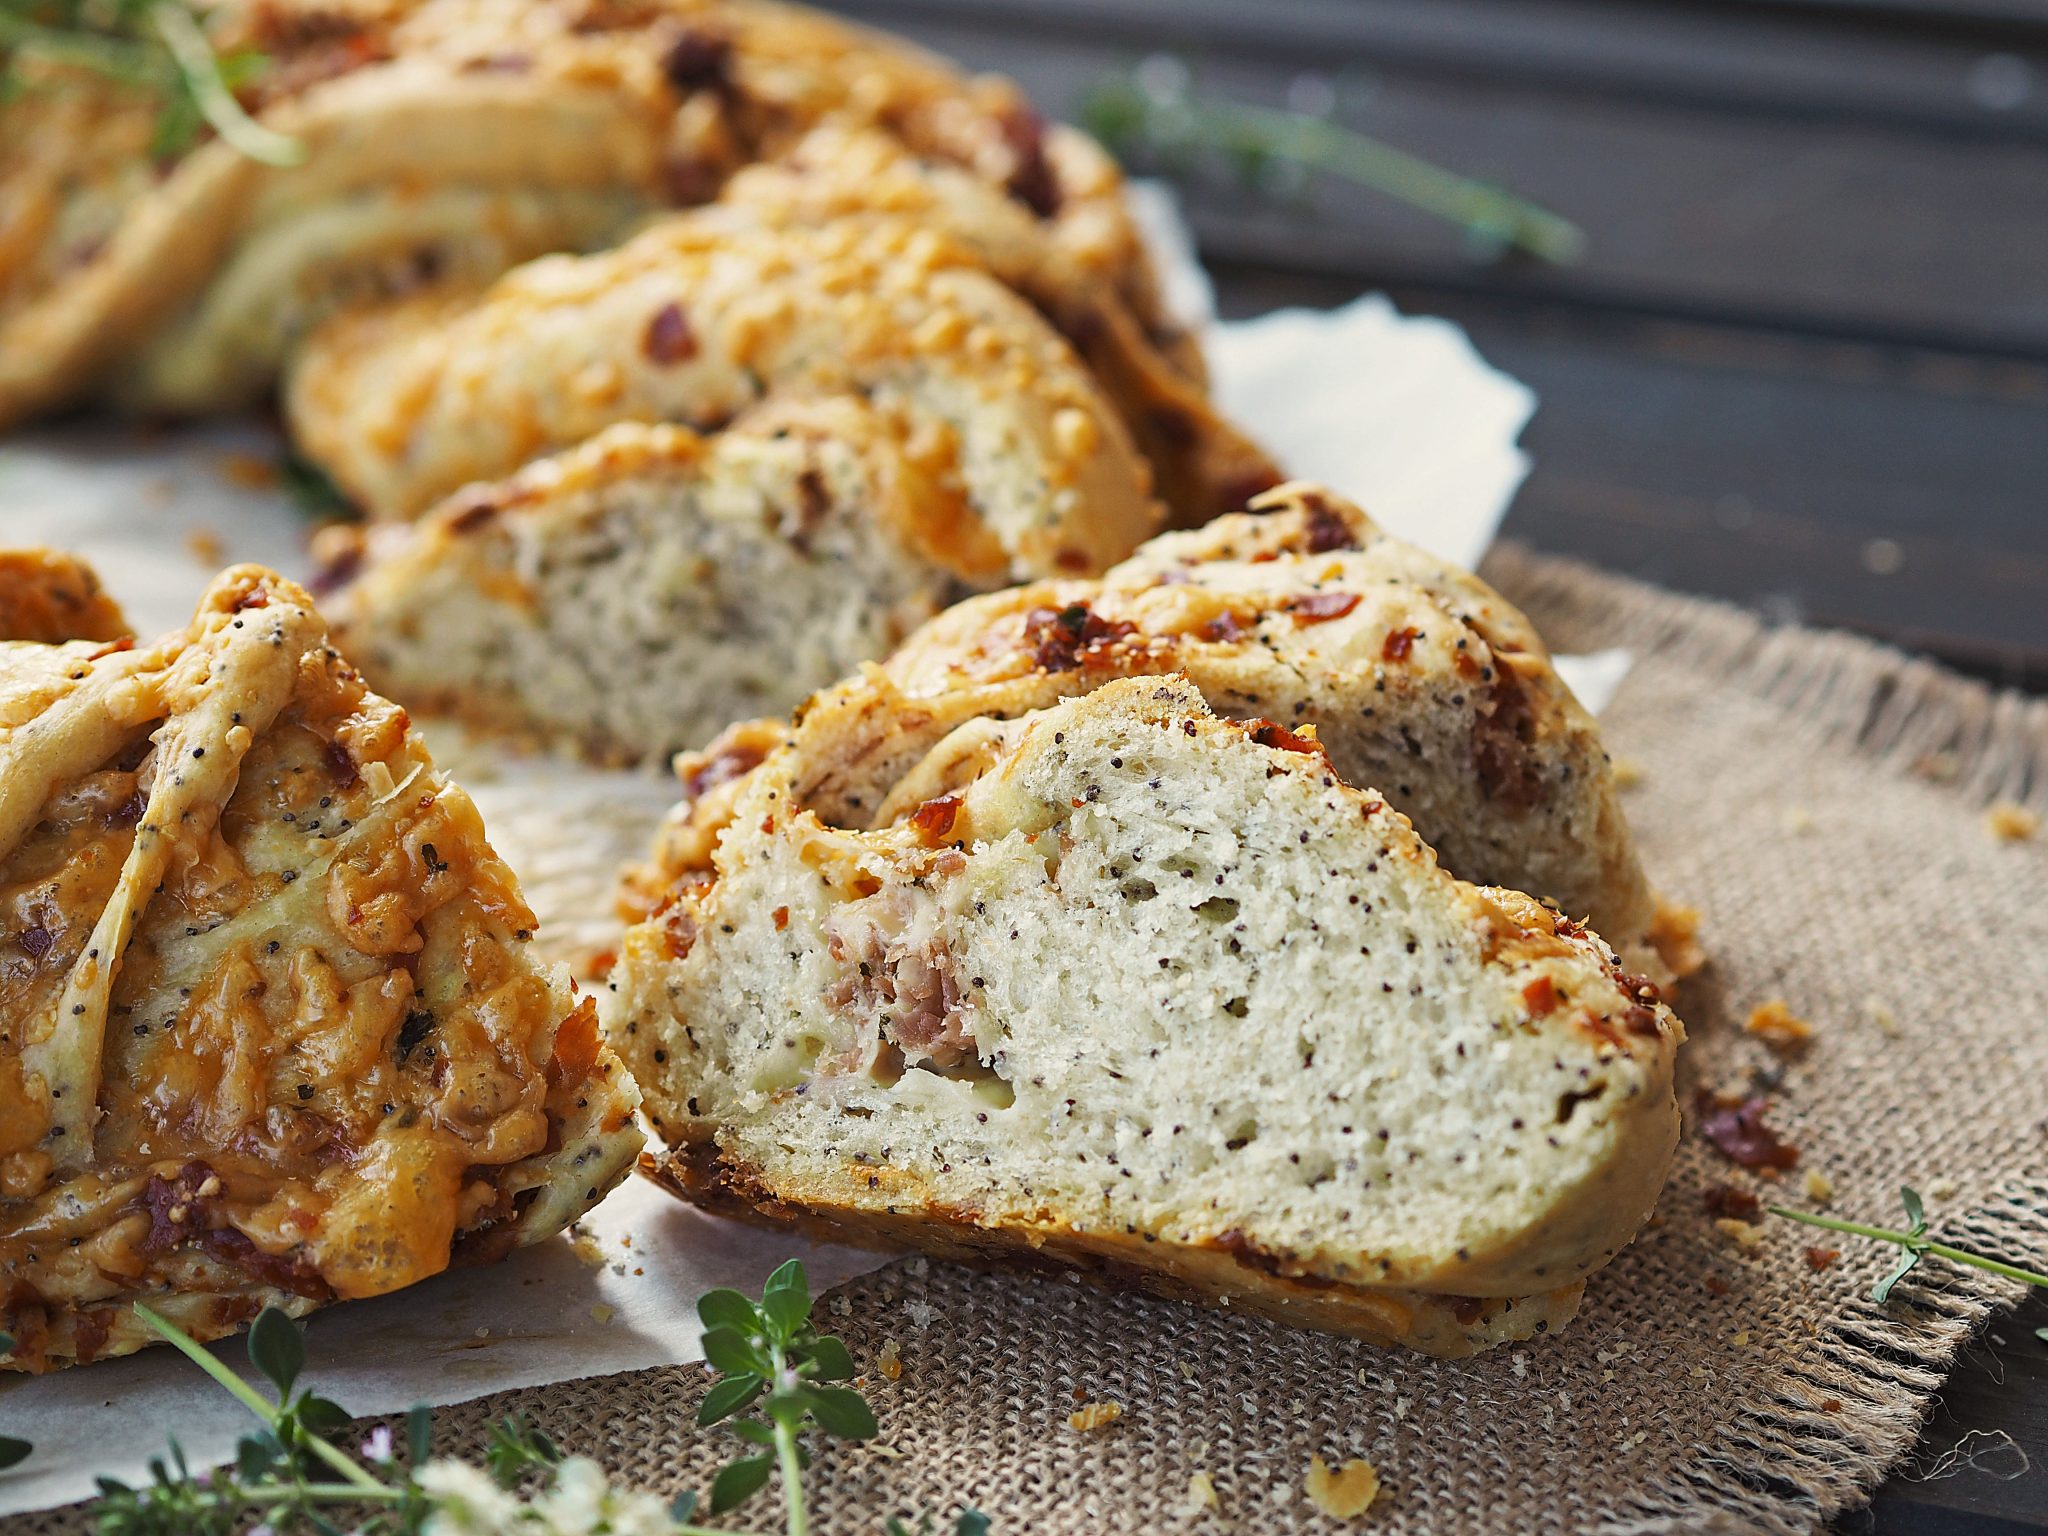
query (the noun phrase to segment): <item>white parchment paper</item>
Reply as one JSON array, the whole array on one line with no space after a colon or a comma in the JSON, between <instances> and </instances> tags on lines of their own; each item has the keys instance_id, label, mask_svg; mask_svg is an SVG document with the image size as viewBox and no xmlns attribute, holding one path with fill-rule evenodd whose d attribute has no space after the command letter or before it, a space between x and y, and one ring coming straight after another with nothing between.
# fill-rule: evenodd
<instances>
[{"instance_id":1,"label":"white parchment paper","mask_svg":"<svg viewBox=\"0 0 2048 1536\"><path fill-rule=\"evenodd\" d=\"M311 1320L309 1378L349 1409L366 1414L699 1357L694 1299L719 1284L755 1288L782 1258L803 1256L820 1290L881 1262L875 1255L808 1245L697 1214L634 1179L603 1203L575 1237L548 1243L497 1266L444 1275L397 1295L332 1308ZM1211 329L1211 351L1222 405L1271 447L1290 472L1320 479L1366 506L1387 529L1466 565L1482 555L1528 465L1515 440L1536 404L1528 388L1487 366L1455 325L1400 316L1384 299L1370 296L1333 312L1288 311ZM251 467L275 458L277 441L249 424L152 435L105 424L26 433L0 447L0 542L49 542L87 554L145 634L183 625L207 579L226 561L258 560L295 575L306 571L305 519ZM614 936L609 897L619 862L639 854L673 791L659 776L608 772L505 753L436 724L429 732L437 756L477 799L496 845L520 874L552 954L580 965ZM86 1497L96 1475L136 1479L172 1428L195 1465L224 1460L248 1425L239 1407L169 1350L41 1377L0 1379L0 1432L35 1440L37 1454L0 1480L0 1515ZM1169 208L1144 192L1176 304L1199 318L1210 291ZM1626 668L1626 656L1607 656L1567 673L1589 706L1598 708ZM219 1346L224 1359L242 1361L239 1343Z\"/></svg>"}]
</instances>

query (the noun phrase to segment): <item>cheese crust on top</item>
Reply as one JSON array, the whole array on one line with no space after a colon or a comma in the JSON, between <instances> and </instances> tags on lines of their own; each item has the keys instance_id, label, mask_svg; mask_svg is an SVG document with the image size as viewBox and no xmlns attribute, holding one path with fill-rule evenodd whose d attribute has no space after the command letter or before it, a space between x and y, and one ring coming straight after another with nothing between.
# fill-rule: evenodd
<instances>
[{"instance_id":1,"label":"cheese crust on top","mask_svg":"<svg viewBox=\"0 0 2048 1536\"><path fill-rule=\"evenodd\" d=\"M145 647L130 642L0 643L0 1326L16 1343L0 1366L33 1372L130 1351L151 1340L129 1304L143 1300L202 1340L235 1330L270 1302L299 1314L330 1300L376 1295L557 1231L622 1177L639 1145L632 1084L598 1037L593 1005L526 952L535 921L464 793L437 773L401 710L371 693L334 650L304 591L258 567L235 567L211 585L190 628Z\"/></svg>"},{"instance_id":2,"label":"cheese crust on top","mask_svg":"<svg viewBox=\"0 0 2048 1536\"><path fill-rule=\"evenodd\" d=\"M821 122L873 129L1004 192L1099 282L1169 369L1200 385L1200 352L1166 313L1112 163L1079 135L1046 126L1010 81L964 73L904 42L801 7L746 0L216 0L202 7L212 42L223 55L255 50L271 64L241 95L257 121L298 142L302 164L271 167L209 137L166 157L153 149L158 104L90 74L41 59L21 61L33 88L0 110L0 204L12 212L0 229L0 425L83 398L118 398L148 409L201 412L241 403L266 388L295 340L335 309L428 284L476 284L540 253L608 246L649 211L710 201L737 169L783 155Z\"/></svg>"},{"instance_id":3,"label":"cheese crust on top","mask_svg":"<svg viewBox=\"0 0 2048 1536\"><path fill-rule=\"evenodd\" d=\"M1655 909L1595 722L1564 687L1530 621L1478 578L1382 532L1362 511L1322 488L1298 482L1257 497L1247 512L1152 540L1100 579L1041 582L964 600L916 632L863 683L821 694L805 711L805 797L838 822L866 827L916 789L898 781L963 721L1012 718L1124 676L1184 674L1219 713L1313 731L1344 780L1385 794L1459 878L1527 891L1594 925L1634 970L1663 982L1670 974L1652 942ZM651 868L629 875L628 909L638 910L707 862L729 812L733 780L783 734L772 721L744 723L678 764L687 797L665 827Z\"/></svg>"}]
</instances>

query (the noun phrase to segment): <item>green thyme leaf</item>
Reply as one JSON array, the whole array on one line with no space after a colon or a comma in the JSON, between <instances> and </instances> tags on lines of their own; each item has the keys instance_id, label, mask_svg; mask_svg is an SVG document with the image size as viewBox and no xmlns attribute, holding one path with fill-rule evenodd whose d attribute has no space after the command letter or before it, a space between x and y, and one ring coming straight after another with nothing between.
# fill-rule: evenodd
<instances>
[{"instance_id":1,"label":"green thyme leaf","mask_svg":"<svg viewBox=\"0 0 2048 1536\"><path fill-rule=\"evenodd\" d=\"M731 1427L733 1432L751 1443L766 1446L773 1446L775 1442L774 1432L765 1424L757 1420L748 1419L736 1421Z\"/></svg>"},{"instance_id":2,"label":"green thyme leaf","mask_svg":"<svg viewBox=\"0 0 2048 1536\"><path fill-rule=\"evenodd\" d=\"M271 1305L265 1307L252 1325L247 1338L247 1352L252 1363L276 1387L281 1400L288 1397L304 1365L305 1354L303 1337L294 1323L280 1308Z\"/></svg>"},{"instance_id":3,"label":"green thyme leaf","mask_svg":"<svg viewBox=\"0 0 2048 1536\"><path fill-rule=\"evenodd\" d=\"M31 1454L33 1449L31 1442L8 1436L0 1436L0 1471L19 1464Z\"/></svg>"},{"instance_id":4,"label":"green thyme leaf","mask_svg":"<svg viewBox=\"0 0 2048 1536\"><path fill-rule=\"evenodd\" d=\"M15 1341L12 1335L4 1332L0 1332L0 1357L12 1354L15 1348Z\"/></svg>"},{"instance_id":5,"label":"green thyme leaf","mask_svg":"<svg viewBox=\"0 0 2048 1536\"><path fill-rule=\"evenodd\" d=\"M703 1332L701 1343L707 1362L722 1373L728 1375L753 1375L765 1378L771 1373L768 1360L736 1330L728 1327L716 1327Z\"/></svg>"},{"instance_id":6,"label":"green thyme leaf","mask_svg":"<svg viewBox=\"0 0 2048 1536\"><path fill-rule=\"evenodd\" d=\"M817 1339L806 1348L805 1356L814 1368L812 1373L818 1380L829 1381L848 1380L855 1374L853 1362L844 1344L837 1337L825 1336Z\"/></svg>"},{"instance_id":7,"label":"green thyme leaf","mask_svg":"<svg viewBox=\"0 0 2048 1536\"><path fill-rule=\"evenodd\" d=\"M1902 1203L1906 1211L1914 1236L1925 1232L1927 1225L1922 1199L1916 1190L1909 1186L1900 1189Z\"/></svg>"},{"instance_id":8,"label":"green thyme leaf","mask_svg":"<svg viewBox=\"0 0 2048 1536\"><path fill-rule=\"evenodd\" d=\"M671 1520L679 1525L688 1522L696 1511L699 1500L695 1490L685 1490L677 1495L670 1505L668 1513Z\"/></svg>"},{"instance_id":9,"label":"green thyme leaf","mask_svg":"<svg viewBox=\"0 0 2048 1536\"><path fill-rule=\"evenodd\" d=\"M978 1511L967 1507L959 1513L955 1525L955 1536L986 1536L992 1526L990 1518Z\"/></svg>"},{"instance_id":10,"label":"green thyme leaf","mask_svg":"<svg viewBox=\"0 0 2048 1536\"><path fill-rule=\"evenodd\" d=\"M776 1270L764 1285L761 1314L778 1333L782 1342L788 1342L808 1319L812 1307L805 1270L800 1261L790 1260Z\"/></svg>"},{"instance_id":11,"label":"green thyme leaf","mask_svg":"<svg viewBox=\"0 0 2048 1536\"><path fill-rule=\"evenodd\" d=\"M2035 1329L2035 1336L2044 1343L2048 1343L2048 1326Z\"/></svg>"},{"instance_id":12,"label":"green thyme leaf","mask_svg":"<svg viewBox=\"0 0 2048 1536\"><path fill-rule=\"evenodd\" d=\"M729 1289L717 1289L706 1293L698 1302L698 1316L706 1329L729 1328L743 1335L759 1331L760 1315L754 1304L740 1291Z\"/></svg>"},{"instance_id":13,"label":"green thyme leaf","mask_svg":"<svg viewBox=\"0 0 2048 1536\"><path fill-rule=\"evenodd\" d=\"M1872 1300L1880 1305L1886 1304L1895 1285L1913 1271L1919 1264L1923 1255L1921 1251L1909 1248L1904 1253L1897 1264L1873 1288L1870 1294Z\"/></svg>"},{"instance_id":14,"label":"green thyme leaf","mask_svg":"<svg viewBox=\"0 0 2048 1536\"><path fill-rule=\"evenodd\" d=\"M775 1459L766 1455L743 1458L732 1463L722 1470L714 1481L711 1493L711 1508L714 1513L723 1513L765 1486Z\"/></svg>"},{"instance_id":15,"label":"green thyme leaf","mask_svg":"<svg viewBox=\"0 0 2048 1536\"><path fill-rule=\"evenodd\" d=\"M805 1394L810 1413L828 1433L843 1439L865 1440L873 1438L879 1430L872 1410L859 1393L849 1388L829 1387L812 1387Z\"/></svg>"},{"instance_id":16,"label":"green thyme leaf","mask_svg":"<svg viewBox=\"0 0 2048 1536\"><path fill-rule=\"evenodd\" d=\"M758 1375L747 1372L723 1379L711 1388L700 1405L696 1419L700 1426L707 1426L725 1419L752 1403L766 1387L765 1381Z\"/></svg>"}]
</instances>

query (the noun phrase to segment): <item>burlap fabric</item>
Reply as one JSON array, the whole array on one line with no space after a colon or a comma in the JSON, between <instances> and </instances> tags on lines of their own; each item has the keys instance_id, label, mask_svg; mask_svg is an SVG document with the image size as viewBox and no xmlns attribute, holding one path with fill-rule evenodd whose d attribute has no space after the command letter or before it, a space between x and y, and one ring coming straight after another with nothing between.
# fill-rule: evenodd
<instances>
[{"instance_id":1,"label":"burlap fabric","mask_svg":"<svg viewBox=\"0 0 2048 1536\"><path fill-rule=\"evenodd\" d=\"M817 1532L876 1532L885 1515L978 1506L1001 1532L1056 1536L1163 1530L1466 1532L1802 1531L1864 1495L1906 1450L1955 1351L2018 1287L1930 1262L1881 1309L1866 1298L1891 1252L1770 1219L1762 1246L1744 1250L1705 1214L1703 1189L1725 1182L1808 1207L1801 1171L1766 1187L1703 1144L1691 1128L1654 1227L1590 1285L1581 1317L1562 1337L1450 1364L1041 1278L987 1276L910 1260L854 1283L821 1305L864 1366L892 1339L904 1361L900 1380L867 1379L884 1431L875 1446L825 1448L812 1481ZM1750 616L1505 549L1487 570L1563 650L1628 644L1640 660L1607 717L1610 749L1641 767L1627 803L1660 888L1703 909L1711 964L1678 998L1691 1030L1684 1085L1754 1083L1773 1098L1772 1121L1832 1185L1835 1213L1889 1222L1903 1181L1922 1189L1941 1235L2020 1261L2048 1262L2048 841L1999 842L1986 825L1986 805L2008 799L2048 812L2048 709L1841 635L1766 628ZM515 1409L632 1480L662 1491L704 1486L736 1442L692 1423L707 1376L676 1367L497 1396L442 1412L441 1445L474 1448L489 1422ZM1347 1528L1314 1512L1302 1490L1312 1454L1371 1460L1385 1487L1363 1525ZM1777 996L1816 1027L1810 1050L1788 1064L1741 1028L1750 1007ZM1079 1400L1123 1405L1111 1427L1084 1435L1067 1421ZM75 1512L15 1521L17 1536L83 1529ZM1197 1470L1212 1479L1221 1510L1192 1511L1187 1490ZM754 1529L777 1525L767 1494L743 1512ZM1812 1244L1843 1250L1824 1271L1806 1260Z\"/></svg>"}]
</instances>

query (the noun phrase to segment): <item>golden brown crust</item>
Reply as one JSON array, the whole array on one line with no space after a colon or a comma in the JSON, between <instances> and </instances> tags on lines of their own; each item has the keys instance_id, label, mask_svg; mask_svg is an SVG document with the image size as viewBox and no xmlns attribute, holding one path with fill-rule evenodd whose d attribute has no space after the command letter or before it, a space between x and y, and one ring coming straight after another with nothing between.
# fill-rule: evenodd
<instances>
[{"instance_id":1,"label":"golden brown crust","mask_svg":"<svg viewBox=\"0 0 2048 1536\"><path fill-rule=\"evenodd\" d=\"M437 774L401 711L374 695L333 651L304 591L258 567L237 567L209 588L191 628L148 647L0 644L0 1326L18 1341L6 1366L35 1371L131 1350L150 1340L127 1303L147 1298L204 1339L232 1330L270 1300L306 1306L396 1289L445 1268L456 1250L488 1252L542 1236L599 1198L637 1149L632 1085L598 1038L594 1007L524 955L534 920L464 793Z\"/></svg>"},{"instance_id":2,"label":"golden brown crust","mask_svg":"<svg viewBox=\"0 0 2048 1536\"><path fill-rule=\"evenodd\" d=\"M1383 534L1362 511L1321 488L1296 482L1255 498L1247 514L1154 539L1100 579L1042 582L960 601L917 632L867 677L815 697L799 721L806 763L801 792L830 822L867 827L891 805L944 793L939 783L897 781L963 721L1014 718L1122 677L1185 673L1219 712L1316 728L1340 775L1383 791L1462 879L1533 890L1592 922L1639 969L1661 981L1666 973L1652 941L1653 907L1595 724L1563 685L1529 620L1477 578ZM705 867L731 795L701 803L689 794L664 828L652 866L628 874L628 905L647 911L664 885Z\"/></svg>"},{"instance_id":3,"label":"golden brown crust","mask_svg":"<svg viewBox=\"0 0 2048 1536\"><path fill-rule=\"evenodd\" d=\"M104 590L95 571L80 558L51 548L0 549L0 641L60 642L70 640L112 641L132 632L118 604Z\"/></svg>"},{"instance_id":4,"label":"golden brown crust","mask_svg":"<svg viewBox=\"0 0 2048 1536\"><path fill-rule=\"evenodd\" d=\"M1195 1245L1164 1244L1121 1233L1083 1230L1048 1218L1037 1229L982 1224L969 1213L920 1204L907 1192L905 1210L878 1210L816 1198L794 1205L706 1143L679 1151L643 1153L638 1171L673 1194L721 1215L802 1233L811 1239L882 1248L914 1248L948 1261L983 1267L1076 1274L1094 1284L1266 1317L1282 1323L1411 1349L1440 1358L1465 1358L1502 1343L1559 1330L1576 1314L1584 1281L1529 1298L1468 1298L1359 1286L1287 1274L1279 1261L1242 1241Z\"/></svg>"},{"instance_id":5,"label":"golden brown crust","mask_svg":"<svg viewBox=\"0 0 2048 1536\"><path fill-rule=\"evenodd\" d=\"M1004 190L1077 250L1110 262L1110 281L1168 365L1199 379L1188 341L1165 317L1108 164L1050 134L1012 83L962 73L907 44L806 9L758 0L408 0L346 8L314 0L225 0L208 16L219 48L259 50L273 63L246 99L261 122L297 139L307 152L303 166L280 171L209 140L162 166L150 157L154 106L88 76L37 63L36 89L0 113L0 138L21 146L3 174L7 199L19 212L0 233L0 423L112 386L155 406L203 410L262 386L282 344L339 301L440 275L482 280L541 251L601 244L640 211L708 201L737 168L784 153L824 118L875 126ZM286 305L250 335L249 298ZM141 353L148 366L113 376L109 366Z\"/></svg>"}]
</instances>

